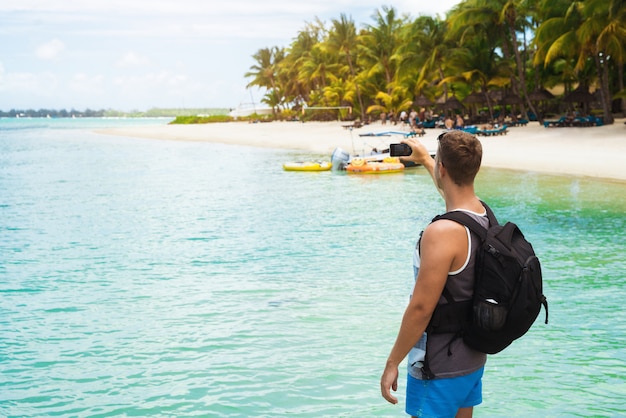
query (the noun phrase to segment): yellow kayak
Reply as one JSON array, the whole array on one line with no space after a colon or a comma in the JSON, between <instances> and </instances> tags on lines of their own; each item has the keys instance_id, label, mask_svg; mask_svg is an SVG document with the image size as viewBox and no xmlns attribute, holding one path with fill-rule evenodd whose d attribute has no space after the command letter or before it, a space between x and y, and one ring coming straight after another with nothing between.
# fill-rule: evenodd
<instances>
[{"instance_id":1,"label":"yellow kayak","mask_svg":"<svg viewBox=\"0 0 626 418\"><path fill-rule=\"evenodd\" d=\"M331 170L332 166L331 162L312 162L290 162L282 164L285 171L326 171Z\"/></svg>"}]
</instances>

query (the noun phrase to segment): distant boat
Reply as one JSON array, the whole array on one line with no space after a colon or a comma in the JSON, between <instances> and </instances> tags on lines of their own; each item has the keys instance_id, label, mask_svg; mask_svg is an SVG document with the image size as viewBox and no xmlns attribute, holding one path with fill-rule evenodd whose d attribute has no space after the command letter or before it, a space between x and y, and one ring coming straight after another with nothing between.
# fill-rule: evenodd
<instances>
[{"instance_id":1,"label":"distant boat","mask_svg":"<svg viewBox=\"0 0 626 418\"><path fill-rule=\"evenodd\" d=\"M365 142L363 143L372 149L368 152L364 151L359 154L351 154L340 148L335 148L331 156L331 160L334 170L347 170L353 172L382 173L402 171L404 167L409 168L417 166L414 162L404 161L400 163L397 159L390 156L389 149L391 142L400 142L400 139L396 140L384 140L375 148ZM388 131L382 132L374 132L359 134L359 137L365 138L370 137L381 139L394 136L404 138L419 136L423 135L422 133L410 132ZM431 155L434 159L435 152L430 150ZM396 165L398 163L403 166L402 168ZM356 164L352 163L356 160Z\"/></svg>"},{"instance_id":2,"label":"distant boat","mask_svg":"<svg viewBox=\"0 0 626 418\"><path fill-rule=\"evenodd\" d=\"M274 109L266 107L262 107L257 104L253 103L241 103L237 108L233 109L229 112L229 116L236 118L241 117L249 116L254 114L261 115L271 115Z\"/></svg>"}]
</instances>

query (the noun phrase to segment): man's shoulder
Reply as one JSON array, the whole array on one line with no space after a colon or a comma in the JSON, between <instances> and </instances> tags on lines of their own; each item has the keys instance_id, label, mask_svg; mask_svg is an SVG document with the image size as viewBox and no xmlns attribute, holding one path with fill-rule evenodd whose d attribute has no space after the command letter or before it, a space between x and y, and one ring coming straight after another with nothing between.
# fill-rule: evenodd
<instances>
[{"instance_id":1,"label":"man's shoulder","mask_svg":"<svg viewBox=\"0 0 626 418\"><path fill-rule=\"evenodd\" d=\"M439 219L438 221L432 222L426 227L424 231L424 235L423 239L427 239L431 238L443 241L442 237L449 237L451 238L460 236L458 235L465 230L464 226L452 220L446 219Z\"/></svg>"}]
</instances>

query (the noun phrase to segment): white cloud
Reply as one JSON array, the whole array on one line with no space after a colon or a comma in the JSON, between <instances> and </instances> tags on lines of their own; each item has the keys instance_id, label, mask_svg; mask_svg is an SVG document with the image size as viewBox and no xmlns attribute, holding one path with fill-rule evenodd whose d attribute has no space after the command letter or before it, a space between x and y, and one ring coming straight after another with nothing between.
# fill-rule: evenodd
<instances>
[{"instance_id":1,"label":"white cloud","mask_svg":"<svg viewBox=\"0 0 626 418\"><path fill-rule=\"evenodd\" d=\"M262 47L288 46L304 25L318 17L327 23L343 13L352 18L358 26L372 23L371 16L385 4L377 0L314 0L303 2L280 0L230 0L223 2L200 0L68 0L60 1L38 0L0 1L0 36L11 41L0 44L0 109L15 107L71 107L75 106L127 108L147 108L158 105L219 106L235 106L240 102L250 101L251 93L258 102L262 93L244 88L250 80L243 76L253 63L252 54ZM417 0L398 0L392 4L398 12L412 15L445 13L459 0L441 0L430 3Z\"/></svg>"},{"instance_id":2,"label":"white cloud","mask_svg":"<svg viewBox=\"0 0 626 418\"><path fill-rule=\"evenodd\" d=\"M150 60L148 57L138 54L133 51L129 51L122 56L116 63L116 66L120 68L127 68L140 67L145 66L150 64Z\"/></svg>"},{"instance_id":3,"label":"white cloud","mask_svg":"<svg viewBox=\"0 0 626 418\"><path fill-rule=\"evenodd\" d=\"M193 94L193 89L190 89L188 76L184 74L176 74L166 70L162 71L131 76L126 75L115 77L113 81L116 90L126 96L132 96L136 97L147 96L152 97L160 95L168 96L169 95L181 95L183 91L189 91L189 94Z\"/></svg>"},{"instance_id":4,"label":"white cloud","mask_svg":"<svg viewBox=\"0 0 626 418\"><path fill-rule=\"evenodd\" d=\"M69 86L72 92L94 96L98 96L102 94L105 90L104 85L105 79L103 75L90 76L83 73L79 73L75 74L69 82Z\"/></svg>"},{"instance_id":5,"label":"white cloud","mask_svg":"<svg viewBox=\"0 0 626 418\"><path fill-rule=\"evenodd\" d=\"M53 60L57 58L65 49L65 44L61 41L57 39L54 39L50 41L40 45L35 51L36 55L39 59L46 60Z\"/></svg>"},{"instance_id":6,"label":"white cloud","mask_svg":"<svg viewBox=\"0 0 626 418\"><path fill-rule=\"evenodd\" d=\"M40 73L22 72L6 72L2 66L0 69L0 91L9 94L15 94L19 96L19 100L34 98L50 97L54 96L56 90L59 84L57 77L53 74L49 72Z\"/></svg>"}]
</instances>

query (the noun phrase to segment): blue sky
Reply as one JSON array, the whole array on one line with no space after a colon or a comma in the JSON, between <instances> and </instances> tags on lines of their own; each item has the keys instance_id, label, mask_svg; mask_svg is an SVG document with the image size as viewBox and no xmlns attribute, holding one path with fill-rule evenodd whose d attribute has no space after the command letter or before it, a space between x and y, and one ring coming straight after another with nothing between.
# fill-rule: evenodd
<instances>
[{"instance_id":1,"label":"blue sky","mask_svg":"<svg viewBox=\"0 0 626 418\"><path fill-rule=\"evenodd\" d=\"M317 17L327 22L343 13L351 17L359 27L373 22L371 17L384 3L378 1L312 0L307 2L288 0L112 0L20 0L0 3L0 110L39 108L146 110L153 107L235 107L241 103L260 100L261 92L247 90L245 86L250 81L243 76L254 63L252 55L261 48L276 46L286 47L303 27ZM399 13L407 13L414 17L422 14L443 16L459 0L441 0L433 2L402 0L392 4Z\"/></svg>"}]
</instances>

